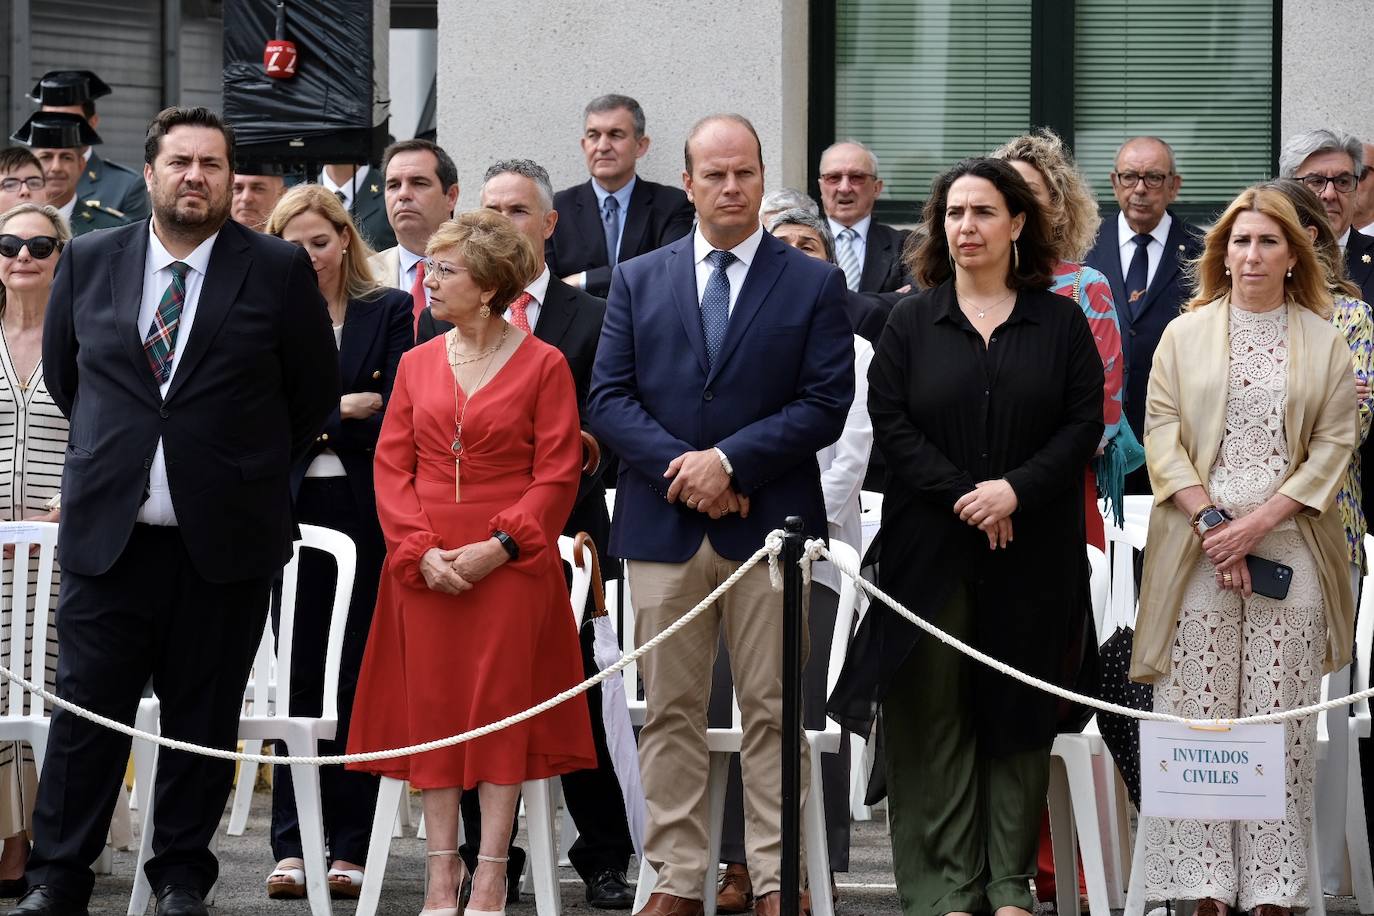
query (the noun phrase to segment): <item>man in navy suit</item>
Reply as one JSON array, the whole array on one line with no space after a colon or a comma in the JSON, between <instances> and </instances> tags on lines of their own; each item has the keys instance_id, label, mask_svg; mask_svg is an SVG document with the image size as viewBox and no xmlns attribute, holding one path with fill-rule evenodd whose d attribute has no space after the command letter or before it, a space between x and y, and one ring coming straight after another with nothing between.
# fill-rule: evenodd
<instances>
[{"instance_id":1,"label":"man in navy suit","mask_svg":"<svg viewBox=\"0 0 1374 916\"><path fill-rule=\"evenodd\" d=\"M57 690L65 699L130 724L149 680L160 699L163 734L211 747L234 747L246 677L264 628L271 580L290 556L295 535L288 478L293 464L309 447L340 398L337 352L314 270L303 249L229 221L233 156L233 132L205 108L166 109L154 119L147 134L145 176L154 203L151 220L77 238L62 252L44 325L43 363L47 387L71 424L62 480ZM36 806L28 893L6 916L82 916L94 882L90 866L103 847L131 739L59 709L54 711ZM235 769L231 762L165 750L158 773L152 857L144 868L157 896L157 916L206 916L203 896L216 881L219 866L209 846L222 814Z\"/></svg>"},{"instance_id":2,"label":"man in navy suit","mask_svg":"<svg viewBox=\"0 0 1374 916\"><path fill-rule=\"evenodd\" d=\"M689 233L694 213L682 190L637 177L637 162L650 148L643 109L635 99L611 93L592 100L585 109L581 144L591 178L586 182L557 192L553 202L560 219L546 245L546 260L556 277L595 296L604 298L610 286L612 268L622 261L656 249Z\"/></svg>"},{"instance_id":3,"label":"man in navy suit","mask_svg":"<svg viewBox=\"0 0 1374 916\"><path fill-rule=\"evenodd\" d=\"M1137 137L1126 141L1118 151L1110 181L1121 210L1115 220L1104 221L1095 245L1085 261L1108 277L1116 304L1125 360L1124 413L1137 437L1143 437L1146 394L1153 357L1166 325L1180 313L1181 306L1193 293L1183 268L1186 262L1200 255L1202 244L1198 230L1178 217L1168 206L1177 198L1182 183L1171 146L1157 137ZM1150 493L1148 474L1143 467L1127 477L1127 493Z\"/></svg>"},{"instance_id":4,"label":"man in navy suit","mask_svg":"<svg viewBox=\"0 0 1374 916\"><path fill-rule=\"evenodd\" d=\"M697 212L697 229L688 237L619 266L613 274L604 327L593 373L589 418L594 432L621 458L611 542L611 554L626 560L636 609L636 639L641 643L679 618L740 566L787 515L800 515L811 535L827 531L815 452L839 438L853 393L853 338L843 306L845 283L841 272L764 234L757 217L763 190L762 150L752 125L739 115L714 115L695 124L685 145L684 187ZM639 748L648 815L644 854L659 876L644 915L700 916L704 894L714 892L715 863L708 860L706 712L715 650L722 627L732 663L744 732L742 761L748 830L746 853L761 916L776 916L780 881L781 595L771 590L766 569L757 565L693 624L676 634L670 651L653 653L641 662L648 708Z\"/></svg>"}]
</instances>

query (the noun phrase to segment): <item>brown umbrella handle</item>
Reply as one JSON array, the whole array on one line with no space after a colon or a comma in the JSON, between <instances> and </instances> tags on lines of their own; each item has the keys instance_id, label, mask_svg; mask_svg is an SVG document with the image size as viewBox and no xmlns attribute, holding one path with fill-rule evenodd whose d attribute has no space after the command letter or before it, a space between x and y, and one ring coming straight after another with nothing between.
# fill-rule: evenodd
<instances>
[{"instance_id":1,"label":"brown umbrella handle","mask_svg":"<svg viewBox=\"0 0 1374 916\"><path fill-rule=\"evenodd\" d=\"M584 567L583 551L585 546L590 555L591 571L591 587L594 605L593 618L607 616L604 591L598 552L592 539L587 532L580 532L574 537L573 558L574 563L579 569ZM594 439L590 440L595 443Z\"/></svg>"},{"instance_id":2,"label":"brown umbrella handle","mask_svg":"<svg viewBox=\"0 0 1374 916\"><path fill-rule=\"evenodd\" d=\"M586 430L581 430L581 436L583 451L583 464L582 471L584 475L593 476L598 469L601 462L601 448L596 438Z\"/></svg>"}]
</instances>

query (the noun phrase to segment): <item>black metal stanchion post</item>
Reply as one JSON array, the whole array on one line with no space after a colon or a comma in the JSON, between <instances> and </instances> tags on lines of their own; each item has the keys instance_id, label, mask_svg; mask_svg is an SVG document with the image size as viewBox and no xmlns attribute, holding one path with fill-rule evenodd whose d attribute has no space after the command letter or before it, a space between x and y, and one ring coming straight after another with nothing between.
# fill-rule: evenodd
<instances>
[{"instance_id":1,"label":"black metal stanchion post","mask_svg":"<svg viewBox=\"0 0 1374 916\"><path fill-rule=\"evenodd\" d=\"M784 588L783 653L782 798L781 916L799 916L801 831L801 761L802 745L801 722L801 657L803 617L803 588L800 564L804 546L803 519L790 515L785 522L781 561Z\"/></svg>"}]
</instances>

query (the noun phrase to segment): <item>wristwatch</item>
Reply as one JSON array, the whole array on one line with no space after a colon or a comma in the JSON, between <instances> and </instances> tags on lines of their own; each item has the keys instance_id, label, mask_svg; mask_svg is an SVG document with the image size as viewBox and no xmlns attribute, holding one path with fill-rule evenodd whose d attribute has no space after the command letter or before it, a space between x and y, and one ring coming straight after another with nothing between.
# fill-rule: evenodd
<instances>
[{"instance_id":1,"label":"wristwatch","mask_svg":"<svg viewBox=\"0 0 1374 916\"><path fill-rule=\"evenodd\" d=\"M1204 536L1209 531L1232 519L1230 514L1214 505L1208 505L1198 512L1193 521L1193 526L1199 536Z\"/></svg>"},{"instance_id":2,"label":"wristwatch","mask_svg":"<svg viewBox=\"0 0 1374 916\"><path fill-rule=\"evenodd\" d=\"M517 560L519 556L519 549L518 545L511 535L504 531L499 529L493 531L491 536L497 539L498 541L508 554L511 560Z\"/></svg>"}]
</instances>

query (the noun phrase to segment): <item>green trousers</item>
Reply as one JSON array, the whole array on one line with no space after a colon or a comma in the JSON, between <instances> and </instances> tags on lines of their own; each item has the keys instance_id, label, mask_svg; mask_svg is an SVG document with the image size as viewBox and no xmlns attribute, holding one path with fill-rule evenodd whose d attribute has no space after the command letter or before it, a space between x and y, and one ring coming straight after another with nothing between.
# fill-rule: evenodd
<instances>
[{"instance_id":1,"label":"green trousers","mask_svg":"<svg viewBox=\"0 0 1374 916\"><path fill-rule=\"evenodd\" d=\"M1036 906L1030 888L1048 785L1049 747L995 757L979 751L972 704L977 680L1000 676L932 637L923 634L896 677L882 706L885 731L886 770L895 875L904 916L939 916L951 912L995 912L999 907L1014 906L1033 912ZM975 612L967 589L960 584L932 622L949 633L971 643Z\"/></svg>"}]
</instances>

